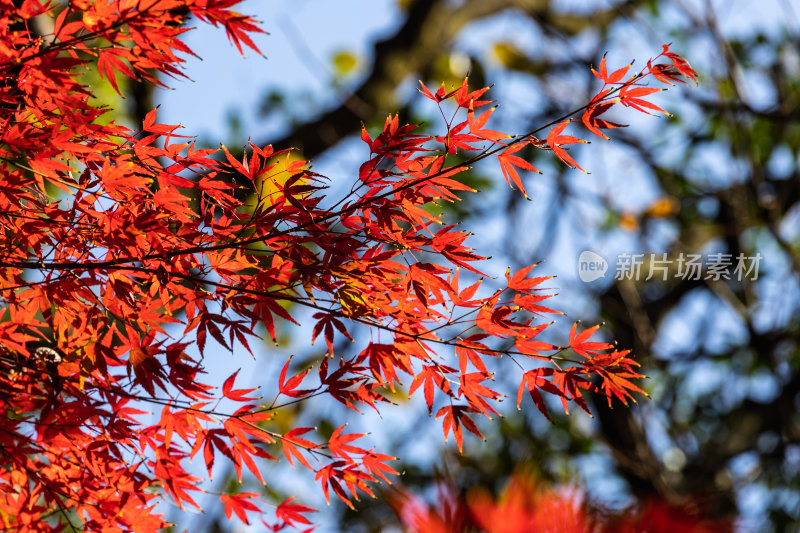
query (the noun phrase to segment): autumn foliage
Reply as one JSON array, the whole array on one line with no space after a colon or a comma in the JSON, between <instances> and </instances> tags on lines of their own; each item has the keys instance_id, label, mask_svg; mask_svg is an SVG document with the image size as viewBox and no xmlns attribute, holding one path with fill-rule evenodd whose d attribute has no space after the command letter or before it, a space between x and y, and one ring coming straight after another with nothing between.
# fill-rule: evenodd
<instances>
[{"instance_id":1,"label":"autumn foliage","mask_svg":"<svg viewBox=\"0 0 800 533\"><path fill-rule=\"evenodd\" d=\"M343 426L326 436L307 426L283 431L270 421L283 406L321 395L354 409L381 409L395 389L423 396L428 408L461 449L465 431L481 437L476 419L495 415L502 392L494 389L491 367L519 373L518 406L527 394L547 416L546 396L587 408L582 395L589 392L625 402L639 391L637 366L627 352L591 339L598 327L574 327L562 347L541 335L562 315L549 307L550 278L527 267L486 285L482 256L467 243L480 241L452 225L443 226L430 207L469 191L458 176L480 160L496 161L509 184L525 193L522 171L536 171L519 153L526 144L550 151L568 165L580 168L566 148L583 140L563 133L582 124L598 137L618 125L601 118L613 106L661 112L648 98L659 89L643 85L647 79L668 84L695 76L690 66L667 47L640 72L629 73L630 66L608 73L604 58L596 74L604 84L585 107L534 132L512 136L491 129L487 88L420 89L447 117L441 135L425 135L391 115L380 132L362 132L365 159L346 196L328 198L327 178L268 146L248 145L242 158L229 151L202 149L172 125L160 124L154 109L136 131L101 119L107 110L94 104L80 74L94 68L116 88L121 77L161 82L184 74L180 66L192 52L181 40L188 16L224 29L235 47L257 49L250 36L262 31L251 18L232 11L237 0L0 0L0 299L0 518L5 531L61 531L70 526L95 531L155 531L166 525L154 506L164 499L181 507L194 506L205 481L187 464L198 457L210 475L214 461L230 461L239 477L247 473L262 481L263 462L284 459L311 470L323 491L349 502L396 473L390 457L362 443L365 435L346 433ZM302 307L314 310L307 332L325 354L314 367L299 372L286 360L277 383L264 383L259 391L240 388L234 372L217 389L202 369L210 340L239 354L248 351L261 325L274 340L278 321L295 322ZM309 525L308 509L293 498L271 505L252 492L220 494L227 515L247 522L256 518L273 531ZM40 36L33 23L36 17L51 18L53 33ZM140 410L144 401L157 409L155 423ZM338 348L342 338L355 340L354 350ZM462 154L467 163L449 164L450 154ZM235 410L219 409L223 397Z\"/></svg>"},{"instance_id":2,"label":"autumn foliage","mask_svg":"<svg viewBox=\"0 0 800 533\"><path fill-rule=\"evenodd\" d=\"M671 504L665 501L648 501L637 507L615 512L591 506L585 500L581 491L573 487L554 488L538 481L534 475L521 471L514 474L495 499L485 487L472 487L461 493L448 484L440 484L436 503L429 504L417 496L403 489L392 492L388 499L398 517L409 533L519 533L542 532L577 533L724 533L732 530L730 522L723 520L709 520L699 515L695 506L688 502L681 504Z\"/></svg>"}]
</instances>

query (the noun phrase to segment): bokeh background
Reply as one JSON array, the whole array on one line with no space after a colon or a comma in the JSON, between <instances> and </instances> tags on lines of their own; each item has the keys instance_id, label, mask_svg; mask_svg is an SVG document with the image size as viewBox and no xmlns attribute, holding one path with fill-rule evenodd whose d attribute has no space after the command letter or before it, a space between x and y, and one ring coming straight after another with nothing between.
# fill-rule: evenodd
<instances>
[{"instance_id":1,"label":"bokeh background","mask_svg":"<svg viewBox=\"0 0 800 533\"><path fill-rule=\"evenodd\" d=\"M630 408L593 403L593 420L579 411L549 423L529 405L519 413L508 400L503 418L481 427L489 440L468 439L463 456L442 441L441 428L418 402L399 401L381 416L354 413L310 401L283 415L286 423L300 421L333 429L345 416L352 429L371 432L369 445L402 458L402 485L423 497L434 498L436 484L446 483L460 490L479 485L498 492L514 470L523 466L541 482L580 487L589 505L613 512L653 499L688 506L703 516L732 521L735 531L797 532L800 513L800 145L800 4L793 0L337 0L249 0L240 9L261 19L268 34L257 40L266 57L250 54L242 59L221 32L203 26L187 35L187 42L201 58L187 61L188 80L163 80L169 90L130 84L117 119L136 124L147 110L160 103L159 121L182 125L203 144L241 149L247 141L296 148L336 185L348 186L368 152L358 135L362 124L378 129L389 112L434 132L440 124L436 110L416 92L418 79L432 85L458 83L468 74L472 86L495 85L490 94L500 105L495 129L525 133L587 102L600 83L588 70L606 53L609 65L642 64L668 42L701 74L699 87L677 87L654 98L675 116L656 118L629 112L607 117L630 127L613 130L613 140L573 148L572 154L589 174L567 169L542 150L524 153L543 174L524 176L532 202L508 189L497 168L479 166L462 177L481 190L444 213L476 232L472 245L492 257L495 273L544 260L538 271L559 276L551 284L560 291L553 305L577 321L605 322L607 337L632 350L649 378L644 386L651 396ZM361 502L356 513L337 504L327 507L309 473L279 465L265 475L271 485L248 487L276 498L299 493L304 503L322 509L315 517L322 531L402 531L386 500L396 488L381 487L378 499ZM617 257L636 254L701 254L762 255L757 279L682 279L671 266L668 278L614 280ZM284 328L279 348L265 342L252 360L242 352L208 357L208 371L225 377L242 364L253 385L268 385L290 353L299 367L322 355L307 343L308 331ZM216 506L195 517L164 508L180 530L196 533L240 531ZM610 268L604 277L587 284L578 278L578 255L588 249L606 258ZM214 475L218 485L233 483L231 471Z\"/></svg>"}]
</instances>

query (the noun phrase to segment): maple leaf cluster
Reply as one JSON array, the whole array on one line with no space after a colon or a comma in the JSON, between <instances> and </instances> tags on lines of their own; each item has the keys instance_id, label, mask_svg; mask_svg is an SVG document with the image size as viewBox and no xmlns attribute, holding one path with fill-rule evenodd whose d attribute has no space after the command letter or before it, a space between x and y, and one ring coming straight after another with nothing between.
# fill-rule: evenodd
<instances>
[{"instance_id":1,"label":"maple leaf cluster","mask_svg":"<svg viewBox=\"0 0 800 533\"><path fill-rule=\"evenodd\" d=\"M691 502L678 504L652 499L637 507L612 513L607 510L588 505L580 491L573 487L550 487L540 482L530 473L520 471L513 474L501 493L495 498L483 487L471 487L459 494L455 488L446 484L440 484L436 503L430 504L403 488L392 492L388 500L397 516L410 533L525 533L543 531L574 533L632 533L645 531L656 533L724 533L732 530L732 523L723 519L709 519L699 516Z\"/></svg>"},{"instance_id":2,"label":"maple leaf cluster","mask_svg":"<svg viewBox=\"0 0 800 533\"><path fill-rule=\"evenodd\" d=\"M261 481L264 462L283 458L313 471L327 498L330 492L349 503L395 472L389 456L354 443L365 435L344 432L344 425L327 437L306 426L283 431L270 421L283 406L320 395L355 409L379 409L396 387L421 395L461 449L464 429L481 437L476 417L492 417L503 394L494 389L491 368L495 363L522 368L518 404L527 390L537 407L547 414L543 393L586 408L583 392L629 401L640 376L629 353L590 339L597 328L571 332L568 346L556 346L538 338L558 313L542 304L554 294L540 285L550 277L530 277L533 266L506 275L504 286L484 294L483 279L462 284L463 271L478 275L484 258L465 244L469 234L441 223L428 207L469 190L456 176L477 161L495 156L507 181L525 192L518 170L536 170L516 153L527 144L548 149L570 166L578 166L564 146L581 140L561 134L572 119L554 121L542 142L531 133L513 137L486 128L493 109L476 114L488 89L420 90L452 115L442 136L423 135L391 116L377 136L362 132L369 154L347 196L326 202L327 180L285 152L249 144L240 160L226 150L203 149L149 112L137 131L100 119L107 110L94 103L79 74L94 68L117 89L119 76L160 83L159 76L181 77L184 56L193 54L181 39L189 16L224 29L234 46L258 49L250 37L262 31L253 19L233 11L237 0L0 0L0 417L0 528L16 531L60 531L70 527L101 531L155 531L167 525L155 506L162 500L193 507L205 481L187 467L192 458L201 457L209 475L219 456ZM203 366L208 338L225 347L247 350L261 324L274 340L278 321L296 322L298 308L312 308L311 340L324 338L326 354L314 368L295 374L286 363L276 383L265 383L261 391L237 388L234 373L217 389L205 379ZM642 80L651 75L666 84L695 76L687 62L666 49L638 75L598 72L605 86L583 110L583 123L594 133L617 126L598 117L617 103L643 111L654 109ZM266 518L267 502L251 491L219 494L227 514L247 522L257 516L270 531L309 526L308 509L289 497ZM354 353L336 351L336 339L349 338L365 326L374 332ZM53 18L53 33L40 36L34 29L34 17ZM154 423L138 408L144 401L161 409ZM257 201L244 202L237 183L249 183ZM467 153L468 163L447 164L448 154ZM220 410L221 398L236 409Z\"/></svg>"}]
</instances>

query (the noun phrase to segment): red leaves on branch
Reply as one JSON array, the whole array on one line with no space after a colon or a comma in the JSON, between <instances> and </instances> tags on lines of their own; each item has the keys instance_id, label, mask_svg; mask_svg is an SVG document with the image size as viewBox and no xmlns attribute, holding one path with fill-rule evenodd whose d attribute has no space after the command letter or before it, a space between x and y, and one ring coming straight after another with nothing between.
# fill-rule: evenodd
<instances>
[{"instance_id":1,"label":"red leaves on branch","mask_svg":"<svg viewBox=\"0 0 800 533\"><path fill-rule=\"evenodd\" d=\"M438 365L425 365L421 370L417 372L415 377L411 384L409 391L409 396L413 395L420 385L424 384L424 397L430 414L432 412L434 397L435 387L448 395L452 395L452 391L448 379L444 373L452 374L456 371L451 368Z\"/></svg>"},{"instance_id":2,"label":"red leaves on branch","mask_svg":"<svg viewBox=\"0 0 800 533\"><path fill-rule=\"evenodd\" d=\"M264 463L280 455L313 471L327 498L331 492L348 503L397 472L388 463L395 458L353 444L366 436L337 430L327 437L310 427L280 428L273 418L285 406L319 396L356 410L391 403L386 391L406 386L411 396L420 390L426 404L461 448L465 430L481 437L476 417L495 415L502 393L496 390L490 369L521 367L518 405L526 389L537 407L546 412L543 392L584 406L584 390L625 401L641 390L632 382L641 377L628 354L588 340L594 331L570 334L571 352L537 338L551 324L541 317L561 314L541 304L554 295L540 286L549 276L530 277L533 265L506 276L506 284L486 295L480 275L482 257L466 243L470 235L453 225L441 227L430 206L472 190L457 179L470 166L495 155L507 182L525 193L522 171L537 171L519 152L527 144L550 149L567 164L580 168L563 146L583 141L563 134L570 117L555 120L545 141L534 142L534 132L514 137L491 129L486 87L470 91L466 78L458 88L420 91L438 106L456 106L441 135L423 135L391 115L376 137L361 132L369 151L349 194L323 202L327 180L309 170L308 162L249 143L241 157L228 150L199 149L173 125L158 124L156 110L148 113L138 133L105 121L76 74L94 68L117 89L123 76L157 82L155 73L177 78L189 49L182 40L186 13L224 29L235 47L257 49L250 36L262 31L251 18L232 11L237 0L142 0L49 2L0 0L0 310L0 465L0 512L6 529L17 531L108 530L156 531L166 526L155 505L162 500L198 507L193 494L207 489L187 463L200 456L208 478L219 460L232 463L240 481L244 472L263 483ZM260 325L277 342L280 322L299 322L302 307L313 312L308 341L323 337L326 355L296 374L286 360L276 380L243 389L238 372L213 382L202 367L211 343L246 352ZM599 73L605 85L585 109L582 121L594 135L617 126L598 117L618 103L645 112L656 109L647 99L654 90L640 85L649 76L668 84L697 76L685 60L666 49L645 70L623 81L627 71L608 74L603 60ZM226 514L246 522L265 508L251 492L221 494ZM276 506L276 522L261 521L272 531L307 524L307 508L288 500ZM55 18L54 34L40 38L26 29L25 21L36 14ZM153 403L161 413L148 422L140 403ZM251 198L244 202L238 182L252 184ZM467 163L447 164L448 154L466 154Z\"/></svg>"},{"instance_id":3,"label":"red leaves on branch","mask_svg":"<svg viewBox=\"0 0 800 533\"><path fill-rule=\"evenodd\" d=\"M485 438L480 431L470 414L477 411L471 407L464 405L448 405L440 409L437 413L436 418L443 417L442 422L444 435L446 440L451 431L455 439L460 452L463 448L463 430L465 427L468 431L485 440Z\"/></svg>"},{"instance_id":4,"label":"red leaves on branch","mask_svg":"<svg viewBox=\"0 0 800 533\"><path fill-rule=\"evenodd\" d=\"M298 504L292 503L297 497L290 497L280 504L276 509L275 513L277 519L283 522L283 525L290 527L295 527L300 524L311 525L311 521L303 514L307 513L316 511L309 507ZM280 530L282 528L274 529L270 528L274 531Z\"/></svg>"},{"instance_id":5,"label":"red leaves on branch","mask_svg":"<svg viewBox=\"0 0 800 533\"><path fill-rule=\"evenodd\" d=\"M495 498L485 487L470 487L464 495L457 495L457 490L449 486L440 487L438 501L430 505L418 497L402 489L392 493L389 502L405 529L411 533L525 533L541 531L579 533L629 533L645 531L660 533L691 532L696 533L723 533L733 530L728 520L704 516L694 500L679 503L650 499L637 506L614 512L586 503L581 491L573 487L549 487L528 473L518 471Z\"/></svg>"},{"instance_id":6,"label":"red leaves on branch","mask_svg":"<svg viewBox=\"0 0 800 533\"><path fill-rule=\"evenodd\" d=\"M293 430L282 436L281 441L284 453L290 465L293 465L293 457L310 470L314 470L302 450L315 450L318 446L312 442L299 436L315 430L315 428L305 427L291 429Z\"/></svg>"},{"instance_id":7,"label":"red leaves on branch","mask_svg":"<svg viewBox=\"0 0 800 533\"><path fill-rule=\"evenodd\" d=\"M588 358L598 355L598 351L613 349L611 344L599 342L589 342L588 339L592 337L599 328L598 324L579 333L577 331L577 323L574 323L571 329L569 337L569 347L576 353Z\"/></svg>"},{"instance_id":8,"label":"red leaves on branch","mask_svg":"<svg viewBox=\"0 0 800 533\"><path fill-rule=\"evenodd\" d=\"M586 141L573 136L565 135L560 135L571 121L567 120L562 122L551 129L545 141L549 147L558 157L558 158L568 166L585 172L566 151L562 146L567 144L586 143Z\"/></svg>"},{"instance_id":9,"label":"red leaves on branch","mask_svg":"<svg viewBox=\"0 0 800 533\"><path fill-rule=\"evenodd\" d=\"M220 498L224 505L226 517L230 519L233 512L244 524L249 524L247 516L248 511L260 512L259 508L252 500L260 497L259 493L243 492L231 495L223 494Z\"/></svg>"},{"instance_id":10,"label":"red leaves on branch","mask_svg":"<svg viewBox=\"0 0 800 533\"><path fill-rule=\"evenodd\" d=\"M527 192L526 194L521 178L515 167L535 172L539 171L528 162L515 154L526 146L518 143L507 148L497 156L500 164L501 170L506 180L510 186L515 185L528 200Z\"/></svg>"},{"instance_id":11,"label":"red leaves on branch","mask_svg":"<svg viewBox=\"0 0 800 533\"><path fill-rule=\"evenodd\" d=\"M605 85L620 84L632 65L632 63L624 67L618 69L609 75L607 70L606 55L604 54L598 69L599 70L591 69L592 73L602 81L603 81Z\"/></svg>"},{"instance_id":12,"label":"red leaves on branch","mask_svg":"<svg viewBox=\"0 0 800 533\"><path fill-rule=\"evenodd\" d=\"M671 61L672 65L662 64L654 64L654 60L648 61L647 66L648 72L660 81L669 85L673 85L673 82L682 83L687 83L683 78L687 78L697 83L697 73L690 65L686 59L675 53L669 51L669 45L663 45L663 49L662 54L658 57L665 57Z\"/></svg>"},{"instance_id":13,"label":"red leaves on branch","mask_svg":"<svg viewBox=\"0 0 800 533\"><path fill-rule=\"evenodd\" d=\"M658 106L642 98L663 90L662 88L642 87L633 87L627 86L621 88L619 94L620 102L624 105L638 110L649 115L650 110L669 115L668 113Z\"/></svg>"}]
</instances>

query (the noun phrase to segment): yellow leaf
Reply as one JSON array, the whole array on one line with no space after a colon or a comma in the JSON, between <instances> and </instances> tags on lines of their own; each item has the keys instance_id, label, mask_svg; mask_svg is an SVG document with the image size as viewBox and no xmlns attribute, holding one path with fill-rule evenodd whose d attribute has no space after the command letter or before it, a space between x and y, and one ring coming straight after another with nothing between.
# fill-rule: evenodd
<instances>
[{"instance_id":1,"label":"yellow leaf","mask_svg":"<svg viewBox=\"0 0 800 533\"><path fill-rule=\"evenodd\" d=\"M636 217L633 213L627 212L622 212L619 217L619 223L620 227L627 231L631 232L636 231L639 227L639 223Z\"/></svg>"},{"instance_id":2,"label":"yellow leaf","mask_svg":"<svg viewBox=\"0 0 800 533\"><path fill-rule=\"evenodd\" d=\"M281 192L282 188L289 178L302 172L307 167L307 162L300 155L295 152L290 152L283 156L271 158L265 167L266 171L261 176L257 178L255 186L255 194L250 195L246 203L249 209L253 209L258 205L265 207L270 205L277 201L281 196ZM302 179L299 183L303 183Z\"/></svg>"},{"instance_id":3,"label":"yellow leaf","mask_svg":"<svg viewBox=\"0 0 800 533\"><path fill-rule=\"evenodd\" d=\"M353 71L357 66L359 61L356 55L349 51L344 50L335 53L332 59L335 73L338 76L345 76Z\"/></svg>"},{"instance_id":4,"label":"yellow leaf","mask_svg":"<svg viewBox=\"0 0 800 533\"><path fill-rule=\"evenodd\" d=\"M677 213L680 208L680 204L677 198L669 196L667 197L661 197L652 203L645 212L646 215L656 218L663 218Z\"/></svg>"},{"instance_id":5,"label":"yellow leaf","mask_svg":"<svg viewBox=\"0 0 800 533\"><path fill-rule=\"evenodd\" d=\"M511 42L499 42L494 44L493 49L494 54L500 64L507 68L519 68L520 65L526 64L528 60L519 48Z\"/></svg>"}]
</instances>

